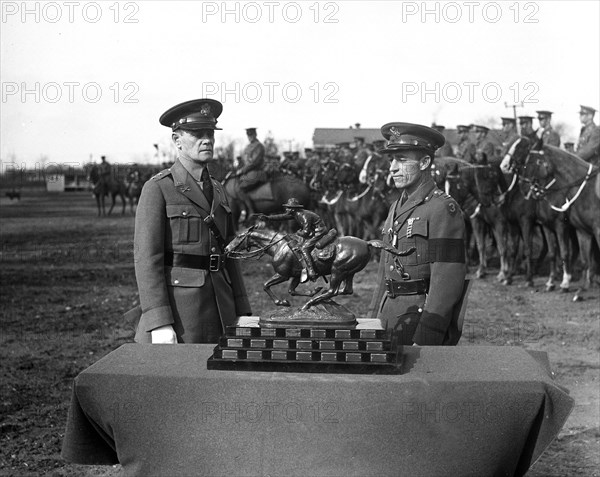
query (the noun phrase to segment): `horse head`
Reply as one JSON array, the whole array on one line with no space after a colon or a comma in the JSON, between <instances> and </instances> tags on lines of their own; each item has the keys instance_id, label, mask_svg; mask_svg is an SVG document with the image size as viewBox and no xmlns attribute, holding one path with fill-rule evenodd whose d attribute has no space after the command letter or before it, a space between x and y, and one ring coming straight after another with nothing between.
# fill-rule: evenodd
<instances>
[{"instance_id":1,"label":"horse head","mask_svg":"<svg viewBox=\"0 0 600 477\"><path fill-rule=\"evenodd\" d=\"M502 172L507 173L512 172L513 169L519 170L523 166L532 147L533 146L527 137L519 137L511 144L500 165Z\"/></svg>"},{"instance_id":2,"label":"horse head","mask_svg":"<svg viewBox=\"0 0 600 477\"><path fill-rule=\"evenodd\" d=\"M251 247L251 235L252 231L256 228L256 224L247 229L238 233L225 248L225 254L227 255L239 253L245 244L246 251L249 251Z\"/></svg>"},{"instance_id":3,"label":"horse head","mask_svg":"<svg viewBox=\"0 0 600 477\"><path fill-rule=\"evenodd\" d=\"M492 205L497 191L499 191L500 179L501 173L493 165L478 165L472 167L470 170L472 179L470 184L472 192L476 197L483 207L488 207Z\"/></svg>"},{"instance_id":4,"label":"horse head","mask_svg":"<svg viewBox=\"0 0 600 477\"><path fill-rule=\"evenodd\" d=\"M550 161L548 161L543 150L539 151L531 151L528 156L522 167L522 177L525 182L529 184L530 192L534 198L539 199L545 195L546 191L549 186L554 175L554 168Z\"/></svg>"}]
</instances>

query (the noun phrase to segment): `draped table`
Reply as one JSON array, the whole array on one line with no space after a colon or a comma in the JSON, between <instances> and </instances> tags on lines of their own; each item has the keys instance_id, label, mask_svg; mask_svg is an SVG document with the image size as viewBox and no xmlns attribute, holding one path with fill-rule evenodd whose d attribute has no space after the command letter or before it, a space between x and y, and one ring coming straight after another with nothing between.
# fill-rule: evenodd
<instances>
[{"instance_id":1,"label":"draped table","mask_svg":"<svg viewBox=\"0 0 600 477\"><path fill-rule=\"evenodd\" d=\"M225 371L207 370L206 363L215 345L157 345L125 344L83 371L75 379L62 453L69 462L84 464L122 464L126 476L177 475L239 476L296 475L323 476L377 476L394 475L453 476L523 475L560 431L573 407L573 398L553 381L546 354L515 347L470 346L446 347L404 347L403 375L373 375Z\"/></svg>"}]
</instances>

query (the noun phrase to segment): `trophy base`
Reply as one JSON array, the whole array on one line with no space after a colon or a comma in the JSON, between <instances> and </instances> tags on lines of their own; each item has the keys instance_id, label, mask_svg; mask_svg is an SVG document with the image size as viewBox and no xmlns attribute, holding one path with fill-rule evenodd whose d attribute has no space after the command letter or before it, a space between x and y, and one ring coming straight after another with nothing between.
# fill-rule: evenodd
<instances>
[{"instance_id":1,"label":"trophy base","mask_svg":"<svg viewBox=\"0 0 600 477\"><path fill-rule=\"evenodd\" d=\"M306 310L299 308L281 308L267 313L259 318L259 326L268 328L281 327L328 328L351 328L357 325L357 321L355 315L346 308L332 300L327 300L316 305Z\"/></svg>"},{"instance_id":2,"label":"trophy base","mask_svg":"<svg viewBox=\"0 0 600 477\"><path fill-rule=\"evenodd\" d=\"M319 373L401 374L402 347L389 331L383 329L378 319L354 319L355 324L343 326L338 325L328 326L319 325L303 326L298 320L291 325L288 319L283 327L272 323L268 326L261 325L259 317L243 317L227 328L207 363L207 368L212 370L296 372Z\"/></svg>"}]
</instances>

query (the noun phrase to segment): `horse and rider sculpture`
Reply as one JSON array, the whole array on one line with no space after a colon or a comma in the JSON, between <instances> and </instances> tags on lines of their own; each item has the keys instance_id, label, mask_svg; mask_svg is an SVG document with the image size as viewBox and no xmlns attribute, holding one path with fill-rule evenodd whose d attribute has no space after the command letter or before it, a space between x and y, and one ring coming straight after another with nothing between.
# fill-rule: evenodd
<instances>
[{"instance_id":1,"label":"horse and rider sculpture","mask_svg":"<svg viewBox=\"0 0 600 477\"><path fill-rule=\"evenodd\" d=\"M266 255L272 257L272 263L275 273L264 285L264 290L277 306L291 306L288 300L278 298L270 287L290 280L288 293L293 296L307 296L311 297L303 307L303 310L339 295L348 295L353 293L353 278L356 273L364 269L372 257L373 250L383 250L398 257L406 256L414 252L415 248L404 251L399 251L379 240L366 241L352 236L338 237L335 229L329 230L318 215L305 209L294 197L282 206L287 210L282 214L267 216L261 214L258 218L267 221L295 220L303 228L296 234L288 234L267 229L260 229L255 225L237 235L227 246L226 252L230 258L244 259ZM297 286L308 279L329 276L330 287L319 295L320 287L306 293L296 291ZM395 264L402 275L404 271L402 265L397 259Z\"/></svg>"}]
</instances>

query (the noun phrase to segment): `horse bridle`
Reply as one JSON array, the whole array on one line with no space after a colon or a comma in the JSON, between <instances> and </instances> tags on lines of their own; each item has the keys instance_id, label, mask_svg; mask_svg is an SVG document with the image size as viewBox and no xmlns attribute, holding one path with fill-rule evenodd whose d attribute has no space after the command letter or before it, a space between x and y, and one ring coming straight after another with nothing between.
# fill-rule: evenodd
<instances>
[{"instance_id":1,"label":"horse bridle","mask_svg":"<svg viewBox=\"0 0 600 477\"><path fill-rule=\"evenodd\" d=\"M590 178L598 173L598 170L593 171L593 164L590 163L585 177L582 179L577 191L570 200L565 192L565 202L561 207L557 207L551 204L547 196L547 192L559 192L563 190L567 190L575 186L579 183L579 179L559 188L552 188L557 181L554 176L549 182L544 185L539 184L536 178L532 179L522 177L522 180L528 183L530 188L530 194L537 200L543 199L547 201L551 209L558 212L566 212L574 202L578 199ZM544 150L530 150L523 167L526 167L531 157L536 155L535 164L539 169L542 165L549 171L548 162L544 156Z\"/></svg>"},{"instance_id":2,"label":"horse bridle","mask_svg":"<svg viewBox=\"0 0 600 477\"><path fill-rule=\"evenodd\" d=\"M285 239L285 235L278 240L274 241L278 234L275 234L270 240L268 244L254 251L250 251L250 242L248 239L251 233L258 225L253 225L245 232L243 238L233 251L231 251L226 255L230 258L238 260L239 259L255 258L260 259L266 252L269 248L275 245ZM246 252L238 252L237 248L243 245L246 241Z\"/></svg>"}]
</instances>

